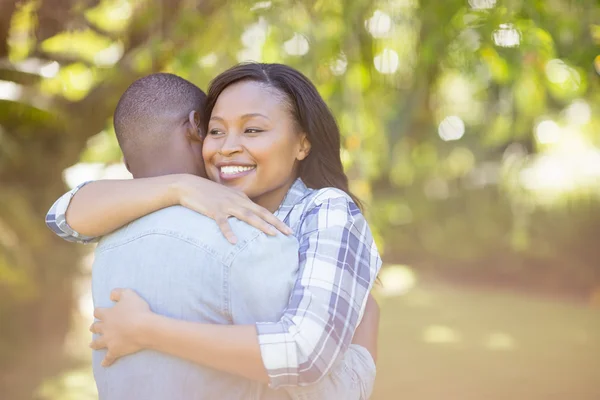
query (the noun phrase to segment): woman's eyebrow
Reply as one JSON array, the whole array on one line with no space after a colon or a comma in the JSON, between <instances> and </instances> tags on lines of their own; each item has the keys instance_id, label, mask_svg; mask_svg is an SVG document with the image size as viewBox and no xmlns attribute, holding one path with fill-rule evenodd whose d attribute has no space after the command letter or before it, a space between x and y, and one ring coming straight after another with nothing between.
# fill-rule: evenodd
<instances>
[{"instance_id":1,"label":"woman's eyebrow","mask_svg":"<svg viewBox=\"0 0 600 400\"><path fill-rule=\"evenodd\" d=\"M261 117L269 120L269 119L266 115L259 113L248 113L241 116L242 119L247 119L255 117Z\"/></svg>"},{"instance_id":2,"label":"woman's eyebrow","mask_svg":"<svg viewBox=\"0 0 600 400\"><path fill-rule=\"evenodd\" d=\"M261 117L270 120L270 118L263 114L259 113L248 113L238 117L241 119L248 119L256 117ZM225 122L225 118L218 116L211 116L210 120L216 120L220 121Z\"/></svg>"}]
</instances>

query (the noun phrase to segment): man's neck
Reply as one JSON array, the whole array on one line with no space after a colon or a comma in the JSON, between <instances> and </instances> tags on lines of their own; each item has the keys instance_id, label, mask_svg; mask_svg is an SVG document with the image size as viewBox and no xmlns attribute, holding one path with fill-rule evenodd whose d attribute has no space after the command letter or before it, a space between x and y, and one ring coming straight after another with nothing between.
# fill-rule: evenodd
<instances>
[{"instance_id":1,"label":"man's neck","mask_svg":"<svg viewBox=\"0 0 600 400\"><path fill-rule=\"evenodd\" d=\"M152 166L140 167L136 169L132 168L131 172L134 178L147 178L167 175L176 174L190 174L197 175L197 171L192 168L188 167L173 165L166 165L162 166L158 165L154 165Z\"/></svg>"}]
</instances>

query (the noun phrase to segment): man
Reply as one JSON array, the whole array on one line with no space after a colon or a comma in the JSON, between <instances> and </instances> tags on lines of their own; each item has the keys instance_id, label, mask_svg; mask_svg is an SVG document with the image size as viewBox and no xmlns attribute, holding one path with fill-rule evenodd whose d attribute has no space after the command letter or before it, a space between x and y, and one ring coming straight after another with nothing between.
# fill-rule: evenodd
<instances>
[{"instance_id":1,"label":"man","mask_svg":"<svg viewBox=\"0 0 600 400\"><path fill-rule=\"evenodd\" d=\"M269 236L238 220L232 220L231 225L238 241L233 245L227 241L213 220L182 207L170 207L143 217L102 238L98 245L93 269L92 286L95 307L110 307L110 291L117 287L130 287L143 296L156 313L187 321L224 324L246 324L258 321L275 321L286 307L298 271L298 244L294 238L281 234ZM308 387L273 390L262 384L191 363L187 361L152 351L143 351L122 359L107 369L100 365L105 351L96 351L93 356L94 374L101 399L245 399L250 398L285 399L365 398L370 392L374 376L351 347L326 378ZM135 178L159 176L177 173L204 174L198 128L200 112L204 106L205 94L190 82L171 74L154 74L134 82L123 95L116 109L114 119L115 130L129 170ZM48 224L57 233L84 241L92 238L80 237L67 226L64 216L76 189L57 201L49 213ZM373 339L376 321L367 326L363 324L355 338L365 345ZM377 309L369 315L377 317Z\"/></svg>"}]
</instances>

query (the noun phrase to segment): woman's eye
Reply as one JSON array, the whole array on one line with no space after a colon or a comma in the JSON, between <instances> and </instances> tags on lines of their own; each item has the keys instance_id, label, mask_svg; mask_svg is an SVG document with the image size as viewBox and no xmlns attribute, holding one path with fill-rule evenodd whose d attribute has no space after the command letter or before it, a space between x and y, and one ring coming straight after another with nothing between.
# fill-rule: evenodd
<instances>
[{"instance_id":1,"label":"woman's eye","mask_svg":"<svg viewBox=\"0 0 600 400\"><path fill-rule=\"evenodd\" d=\"M259 133L264 131L262 129L254 128L248 128L244 131L247 133Z\"/></svg>"},{"instance_id":2,"label":"woman's eye","mask_svg":"<svg viewBox=\"0 0 600 400\"><path fill-rule=\"evenodd\" d=\"M213 129L209 130L209 135L213 135L211 136L217 135L223 133L221 130L214 128L216 129Z\"/></svg>"}]
</instances>

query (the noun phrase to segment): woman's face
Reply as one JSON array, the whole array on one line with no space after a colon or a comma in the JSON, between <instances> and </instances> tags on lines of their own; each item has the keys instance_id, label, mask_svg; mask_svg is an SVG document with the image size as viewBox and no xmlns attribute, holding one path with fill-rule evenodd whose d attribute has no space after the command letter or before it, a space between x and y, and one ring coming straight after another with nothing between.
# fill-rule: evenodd
<instances>
[{"instance_id":1,"label":"woman's face","mask_svg":"<svg viewBox=\"0 0 600 400\"><path fill-rule=\"evenodd\" d=\"M214 181L242 191L256 203L272 211L276 210L297 176L297 163L308 155L310 145L304 133L297 132L292 116L287 107L284 95L277 90L262 83L251 81L242 81L227 87L219 96L212 112L203 146L203 156L208 177Z\"/></svg>"}]
</instances>

